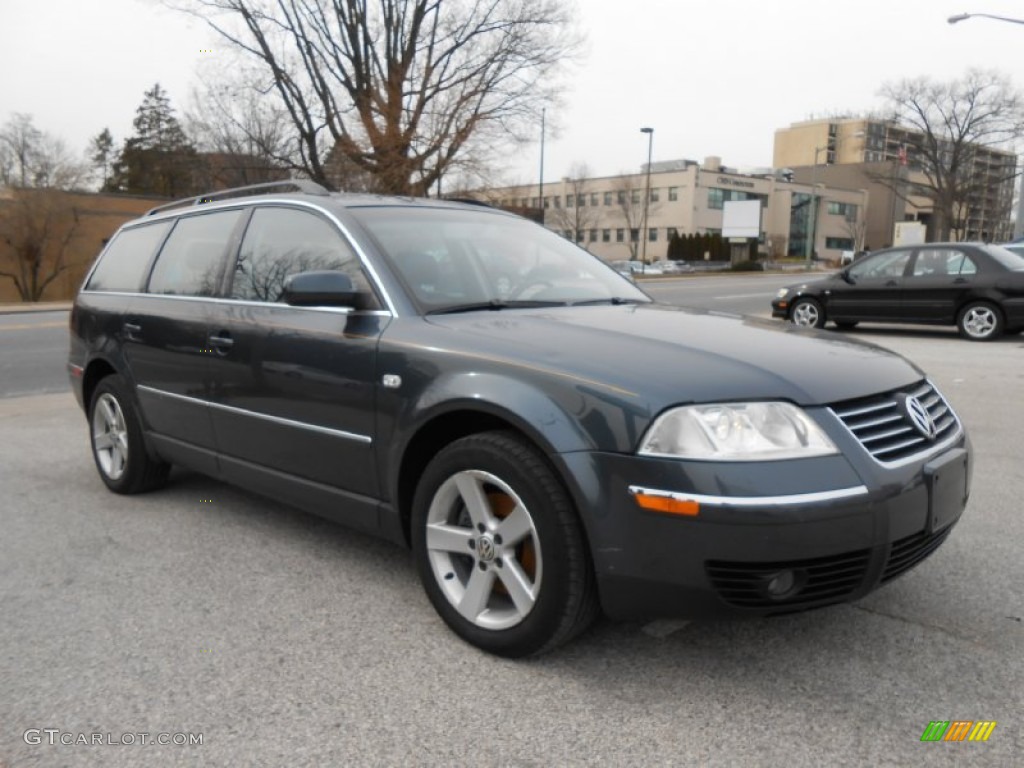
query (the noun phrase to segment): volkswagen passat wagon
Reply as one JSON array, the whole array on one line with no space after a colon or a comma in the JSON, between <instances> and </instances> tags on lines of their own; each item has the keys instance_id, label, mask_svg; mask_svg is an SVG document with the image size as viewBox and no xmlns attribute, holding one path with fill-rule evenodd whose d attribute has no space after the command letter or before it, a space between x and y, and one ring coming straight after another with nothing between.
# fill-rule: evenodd
<instances>
[{"instance_id":1,"label":"volkswagen passat wagon","mask_svg":"<svg viewBox=\"0 0 1024 768\"><path fill-rule=\"evenodd\" d=\"M166 482L172 464L195 470L411 547L428 599L455 634L489 652L512 657L541 653L579 634L602 611L613 618L777 614L858 599L922 561L946 540L967 501L971 464L968 437L948 401L919 368L890 351L787 325L660 305L604 263L544 228L499 210L467 203L330 194L308 182L238 190L163 207L121 227L95 262L73 306L69 369L74 392L87 414L92 452L101 480L117 494L150 491Z\"/></svg>"}]
</instances>

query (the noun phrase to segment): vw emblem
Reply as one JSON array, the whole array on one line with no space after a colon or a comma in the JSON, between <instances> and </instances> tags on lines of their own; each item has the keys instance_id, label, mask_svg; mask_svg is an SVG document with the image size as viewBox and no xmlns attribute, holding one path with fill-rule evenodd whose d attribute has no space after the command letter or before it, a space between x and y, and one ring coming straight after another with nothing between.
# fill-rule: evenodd
<instances>
[{"instance_id":1,"label":"vw emblem","mask_svg":"<svg viewBox=\"0 0 1024 768\"><path fill-rule=\"evenodd\" d=\"M936 426L930 414L921 402L916 397L910 396L905 399L905 408L912 424L923 436L931 440L936 437Z\"/></svg>"},{"instance_id":2,"label":"vw emblem","mask_svg":"<svg viewBox=\"0 0 1024 768\"><path fill-rule=\"evenodd\" d=\"M477 542L477 552L480 559L485 562L489 562L495 558L495 549L493 541L490 537L485 535L480 537Z\"/></svg>"}]
</instances>

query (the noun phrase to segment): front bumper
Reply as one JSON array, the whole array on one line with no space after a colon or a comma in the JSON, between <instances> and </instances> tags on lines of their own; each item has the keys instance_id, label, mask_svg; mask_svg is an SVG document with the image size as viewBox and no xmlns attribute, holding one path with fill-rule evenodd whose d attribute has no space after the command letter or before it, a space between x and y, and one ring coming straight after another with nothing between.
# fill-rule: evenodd
<instances>
[{"instance_id":1,"label":"front bumper","mask_svg":"<svg viewBox=\"0 0 1024 768\"><path fill-rule=\"evenodd\" d=\"M787 319L789 310L790 301L789 297L782 299L775 299L771 301L772 313L772 318Z\"/></svg>"},{"instance_id":2,"label":"front bumper","mask_svg":"<svg viewBox=\"0 0 1024 768\"><path fill-rule=\"evenodd\" d=\"M932 453L898 467L886 467L866 454L789 461L723 465L597 453L563 454L572 477L583 480L577 491L591 546L603 609L613 618L634 620L662 617L694 618L787 613L860 598L922 561L945 540L966 506L971 465L969 441L962 431L957 438ZM668 493L698 502L699 513L682 515L648 511L637 504L637 493Z\"/></svg>"}]
</instances>

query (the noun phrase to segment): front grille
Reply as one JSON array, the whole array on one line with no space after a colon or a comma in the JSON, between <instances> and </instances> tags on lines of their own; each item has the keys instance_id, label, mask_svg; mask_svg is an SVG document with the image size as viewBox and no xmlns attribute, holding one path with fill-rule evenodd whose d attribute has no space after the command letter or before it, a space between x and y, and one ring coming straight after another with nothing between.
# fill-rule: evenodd
<instances>
[{"instance_id":1,"label":"front grille","mask_svg":"<svg viewBox=\"0 0 1024 768\"><path fill-rule=\"evenodd\" d=\"M960 428L957 418L948 404L936 388L925 380L911 387L882 395L848 401L830 406L833 412L874 458L881 462L890 463L911 457L927 450L932 446L956 435ZM905 404L908 397L916 397L929 413L936 429L935 437L930 439L922 434L910 420Z\"/></svg>"},{"instance_id":2,"label":"front grille","mask_svg":"<svg viewBox=\"0 0 1024 768\"><path fill-rule=\"evenodd\" d=\"M869 550L860 550L827 557L795 561L756 563L717 561L708 561L705 567L713 586L720 597L728 603L737 607L791 609L802 605L827 601L838 602L861 586L868 566ZM769 595L768 585L772 577L784 571L793 571L797 576L796 586L791 593L780 597Z\"/></svg>"},{"instance_id":3,"label":"front grille","mask_svg":"<svg viewBox=\"0 0 1024 768\"><path fill-rule=\"evenodd\" d=\"M945 540L954 526L948 526L942 530L928 534L923 531L896 541L891 547L890 554L881 578L882 583L888 581L905 572L918 564L934 552Z\"/></svg>"}]
</instances>

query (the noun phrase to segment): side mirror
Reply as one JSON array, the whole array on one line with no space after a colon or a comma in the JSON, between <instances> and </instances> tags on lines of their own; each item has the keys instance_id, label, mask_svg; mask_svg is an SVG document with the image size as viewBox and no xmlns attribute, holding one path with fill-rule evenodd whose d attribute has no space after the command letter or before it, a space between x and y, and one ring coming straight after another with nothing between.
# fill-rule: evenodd
<instances>
[{"instance_id":1,"label":"side mirror","mask_svg":"<svg viewBox=\"0 0 1024 768\"><path fill-rule=\"evenodd\" d=\"M336 271L307 271L290 276L284 281L282 298L287 304L295 306L333 306L356 307L360 300L360 295L348 274Z\"/></svg>"},{"instance_id":2,"label":"side mirror","mask_svg":"<svg viewBox=\"0 0 1024 768\"><path fill-rule=\"evenodd\" d=\"M851 275L848 269L843 269L839 274L839 275L843 281L851 285L855 285L855 279Z\"/></svg>"}]
</instances>

